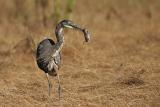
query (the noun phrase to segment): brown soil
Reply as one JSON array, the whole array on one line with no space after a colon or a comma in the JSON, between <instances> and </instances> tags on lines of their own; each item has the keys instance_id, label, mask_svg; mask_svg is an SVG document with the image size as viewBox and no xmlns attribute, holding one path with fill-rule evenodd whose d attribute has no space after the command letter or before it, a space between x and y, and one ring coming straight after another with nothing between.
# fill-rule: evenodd
<instances>
[{"instance_id":1,"label":"brown soil","mask_svg":"<svg viewBox=\"0 0 160 107\"><path fill-rule=\"evenodd\" d=\"M75 22L88 28L92 35L92 39L90 43L85 43L81 32L69 30L65 31L65 44L62 50L62 65L60 71L60 77L63 89L63 97L60 103L65 107L160 107L160 13L159 15L160 7L160 2L157 0L152 1L144 0L141 1L137 0L77 0L76 7L71 19ZM53 86L51 98L48 97L48 84L44 72L39 69L35 61L35 50L38 43L48 35L55 40L54 31L54 26L43 27L35 25L29 27L19 22L19 23L12 21L10 23L4 15L5 11L4 9L0 23L0 100L0 107L58 107L59 103L57 90L58 86L56 78L52 79Z\"/></svg>"}]
</instances>

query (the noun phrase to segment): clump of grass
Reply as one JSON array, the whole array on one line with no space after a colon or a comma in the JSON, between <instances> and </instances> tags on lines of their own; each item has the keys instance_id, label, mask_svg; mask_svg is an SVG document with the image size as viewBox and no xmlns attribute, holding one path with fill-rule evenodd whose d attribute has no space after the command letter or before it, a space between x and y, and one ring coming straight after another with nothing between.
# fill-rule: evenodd
<instances>
[{"instance_id":1,"label":"clump of grass","mask_svg":"<svg viewBox=\"0 0 160 107\"><path fill-rule=\"evenodd\" d=\"M64 3L60 0L55 0L54 5L54 12L55 22L57 23L62 19L67 18L67 19L71 17L71 15L73 12L75 6L76 0L67 0L67 2L65 6L64 7L66 8L63 8L63 4L61 3ZM64 13L63 14L63 9L65 9Z\"/></svg>"},{"instance_id":2,"label":"clump of grass","mask_svg":"<svg viewBox=\"0 0 160 107\"><path fill-rule=\"evenodd\" d=\"M59 22L61 18L61 15L62 11L61 13L62 7L61 0L55 0L54 5L54 10L55 22L58 23Z\"/></svg>"},{"instance_id":3,"label":"clump of grass","mask_svg":"<svg viewBox=\"0 0 160 107\"><path fill-rule=\"evenodd\" d=\"M52 23L56 24L61 20L65 18L70 19L71 15L74 10L75 5L76 1L75 3L76 0L68 0L64 1L60 0L28 0L24 1L18 0L14 0L11 2L0 2L2 8L1 9L4 15L5 15L11 20L16 21L19 23L21 23L27 26L31 26L36 24L36 25L38 24L46 26L50 23ZM3 10L4 8L7 12L5 12Z\"/></svg>"},{"instance_id":4,"label":"clump of grass","mask_svg":"<svg viewBox=\"0 0 160 107\"><path fill-rule=\"evenodd\" d=\"M72 11L73 12L75 6L76 0L69 0L67 1L66 12L66 16L65 14L66 18L70 18L71 16Z\"/></svg>"}]
</instances>

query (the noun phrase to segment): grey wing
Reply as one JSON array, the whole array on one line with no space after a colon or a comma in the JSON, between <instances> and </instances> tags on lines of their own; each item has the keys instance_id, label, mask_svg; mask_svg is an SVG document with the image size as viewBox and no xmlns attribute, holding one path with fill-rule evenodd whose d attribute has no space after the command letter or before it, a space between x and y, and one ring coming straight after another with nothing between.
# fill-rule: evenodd
<instances>
[{"instance_id":1,"label":"grey wing","mask_svg":"<svg viewBox=\"0 0 160 107\"><path fill-rule=\"evenodd\" d=\"M51 72L55 69L53 67L54 63L58 63L56 64L58 69L58 64L60 64L60 62L59 54L56 53L56 50L54 44L52 40L46 39L47 40L43 40L42 43L41 41L37 48L37 53L36 57L38 66L43 70L46 72ZM58 58L59 60L57 60ZM55 62L53 62L54 60ZM55 55L56 54L58 55ZM56 58L56 61L55 60Z\"/></svg>"}]
</instances>

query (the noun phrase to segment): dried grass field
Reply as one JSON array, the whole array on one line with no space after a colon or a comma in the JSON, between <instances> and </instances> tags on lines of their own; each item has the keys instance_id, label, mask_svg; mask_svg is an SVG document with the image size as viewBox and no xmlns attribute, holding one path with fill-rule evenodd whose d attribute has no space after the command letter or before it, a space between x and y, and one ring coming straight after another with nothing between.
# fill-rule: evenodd
<instances>
[{"instance_id":1,"label":"dried grass field","mask_svg":"<svg viewBox=\"0 0 160 107\"><path fill-rule=\"evenodd\" d=\"M160 0L77 0L75 8L72 15L71 20L87 28L92 33L91 43L84 43L84 39L82 33L74 30L64 30L65 40L65 44L62 50L62 63L60 71L60 77L63 90L63 97L60 103L65 107L160 107L160 13ZM42 25L42 21L40 15L43 9L41 9L35 14L32 8L27 8L27 13L23 12L24 8L23 7L19 8L12 4L14 1L18 4L20 0L0 0L0 81L0 107L59 107L59 103L57 90L58 84L56 78L52 78L53 87L51 97L48 96L48 87L47 80L43 71L38 68L35 59L35 54L36 48L39 42L46 37L50 37L56 41L54 32L55 26L52 19L48 19L45 26Z\"/></svg>"}]
</instances>

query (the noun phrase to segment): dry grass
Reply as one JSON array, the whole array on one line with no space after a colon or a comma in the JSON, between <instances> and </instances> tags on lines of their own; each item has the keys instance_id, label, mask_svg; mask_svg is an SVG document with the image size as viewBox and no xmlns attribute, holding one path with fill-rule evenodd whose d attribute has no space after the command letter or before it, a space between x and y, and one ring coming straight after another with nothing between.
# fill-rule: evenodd
<instances>
[{"instance_id":1,"label":"dry grass","mask_svg":"<svg viewBox=\"0 0 160 107\"><path fill-rule=\"evenodd\" d=\"M78 0L76 5L76 9L73 14L74 21L87 27L92 34L92 41L88 44L84 44L82 34L76 31L65 31L65 45L62 51L62 66L60 70L60 75L63 88L63 98L62 102L64 107L141 107L160 107L160 56L160 17L159 13L160 9L159 1L157 0L151 2L146 0L139 1L137 0L122 0L121 2L118 0L101 0L101 3L97 0ZM4 12L10 12L10 10L4 10L0 23L0 61L0 107L39 107L59 106L57 90L57 83L56 78L53 78L53 85L52 96L49 98L47 94L47 82L44 73L38 69L34 59L35 47L46 35L56 40L53 34L53 25L46 27L36 25L35 23L27 25L17 19L20 22L14 21L7 21L7 18ZM3 7L7 4L10 5L5 1Z\"/></svg>"}]
</instances>

